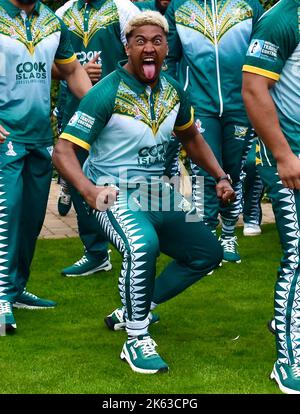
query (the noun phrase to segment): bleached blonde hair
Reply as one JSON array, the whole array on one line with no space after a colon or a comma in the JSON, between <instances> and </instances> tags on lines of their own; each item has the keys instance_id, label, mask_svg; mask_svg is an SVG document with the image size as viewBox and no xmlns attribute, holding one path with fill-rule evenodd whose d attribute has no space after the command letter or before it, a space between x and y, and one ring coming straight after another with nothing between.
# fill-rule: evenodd
<instances>
[{"instance_id":1,"label":"bleached blonde hair","mask_svg":"<svg viewBox=\"0 0 300 414\"><path fill-rule=\"evenodd\" d=\"M134 30L139 27L146 25L152 25L161 27L165 33L167 35L169 31L169 26L167 21L166 18L157 11L155 11L147 10L136 15L131 19L128 22L124 31L127 41L133 31Z\"/></svg>"}]
</instances>

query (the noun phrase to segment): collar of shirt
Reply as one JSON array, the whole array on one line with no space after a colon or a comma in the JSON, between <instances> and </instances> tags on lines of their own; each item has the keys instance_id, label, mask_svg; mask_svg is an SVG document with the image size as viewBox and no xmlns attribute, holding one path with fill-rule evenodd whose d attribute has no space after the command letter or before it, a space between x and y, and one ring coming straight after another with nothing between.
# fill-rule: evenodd
<instances>
[{"instance_id":1,"label":"collar of shirt","mask_svg":"<svg viewBox=\"0 0 300 414\"><path fill-rule=\"evenodd\" d=\"M81 10L85 5L85 4L89 4L96 9L99 10L101 6L105 3L106 0L93 0L88 3L84 0L78 0L77 4L78 8L78 10Z\"/></svg>"},{"instance_id":2,"label":"collar of shirt","mask_svg":"<svg viewBox=\"0 0 300 414\"><path fill-rule=\"evenodd\" d=\"M157 83L153 89L148 85L139 81L137 78L130 73L123 67L127 62L128 61L122 61L117 64L117 69L121 77L125 82L135 93L140 94L141 94L148 91L148 95L150 91L154 93L160 89L161 85L161 80L160 76L159 79Z\"/></svg>"},{"instance_id":3,"label":"collar of shirt","mask_svg":"<svg viewBox=\"0 0 300 414\"><path fill-rule=\"evenodd\" d=\"M0 0L0 6L4 8L9 15L10 17L14 18L19 14L20 14L22 9L17 7L8 0ZM40 9L41 5L39 1L38 0L34 7L32 14L40 14Z\"/></svg>"}]
</instances>

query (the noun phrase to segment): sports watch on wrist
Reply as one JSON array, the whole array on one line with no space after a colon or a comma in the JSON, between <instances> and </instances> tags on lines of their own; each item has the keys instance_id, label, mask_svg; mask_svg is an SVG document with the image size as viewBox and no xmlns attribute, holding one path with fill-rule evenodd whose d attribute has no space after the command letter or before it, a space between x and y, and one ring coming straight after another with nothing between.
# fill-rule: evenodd
<instances>
[{"instance_id":1,"label":"sports watch on wrist","mask_svg":"<svg viewBox=\"0 0 300 414\"><path fill-rule=\"evenodd\" d=\"M217 185L220 181L224 180L227 180L230 184L231 186L232 184L232 180L229 174L227 174L216 178L216 181Z\"/></svg>"}]
</instances>

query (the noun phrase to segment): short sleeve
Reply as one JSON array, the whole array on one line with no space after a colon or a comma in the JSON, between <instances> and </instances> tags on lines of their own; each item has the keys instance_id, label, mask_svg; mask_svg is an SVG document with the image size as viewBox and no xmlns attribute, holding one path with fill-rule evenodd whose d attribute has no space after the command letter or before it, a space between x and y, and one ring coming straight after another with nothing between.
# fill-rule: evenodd
<instances>
[{"instance_id":1,"label":"short sleeve","mask_svg":"<svg viewBox=\"0 0 300 414\"><path fill-rule=\"evenodd\" d=\"M111 74L93 87L84 97L81 101L77 110L69 121L60 138L68 140L85 149L89 150L94 141L100 136L101 132L108 122L112 115L114 106L116 91L115 84L117 83L110 80L116 77Z\"/></svg>"},{"instance_id":2,"label":"short sleeve","mask_svg":"<svg viewBox=\"0 0 300 414\"><path fill-rule=\"evenodd\" d=\"M178 114L176 120L174 130L177 131L182 131L190 127L194 122L194 111L192 105L191 107L189 96L187 92L183 91L183 89L179 89L181 90L177 90L179 94L180 98L180 106Z\"/></svg>"},{"instance_id":3,"label":"short sleeve","mask_svg":"<svg viewBox=\"0 0 300 414\"><path fill-rule=\"evenodd\" d=\"M57 17L55 18L59 19L59 20L61 28L61 33L59 45L55 56L55 62L61 64L66 64L72 62L76 60L76 56L73 48L71 42L70 34L68 29L61 19Z\"/></svg>"},{"instance_id":4,"label":"short sleeve","mask_svg":"<svg viewBox=\"0 0 300 414\"><path fill-rule=\"evenodd\" d=\"M265 11L261 4L259 0L248 0L249 4L252 8L253 12L253 25L255 25L259 19L264 13Z\"/></svg>"},{"instance_id":5,"label":"short sleeve","mask_svg":"<svg viewBox=\"0 0 300 414\"><path fill-rule=\"evenodd\" d=\"M278 81L283 68L287 60L293 52L298 43L294 32L291 26L292 22L288 21L284 16L280 16L277 14L266 13L259 21L254 30L248 51L247 51L245 63L243 67L243 71L258 74Z\"/></svg>"}]
</instances>

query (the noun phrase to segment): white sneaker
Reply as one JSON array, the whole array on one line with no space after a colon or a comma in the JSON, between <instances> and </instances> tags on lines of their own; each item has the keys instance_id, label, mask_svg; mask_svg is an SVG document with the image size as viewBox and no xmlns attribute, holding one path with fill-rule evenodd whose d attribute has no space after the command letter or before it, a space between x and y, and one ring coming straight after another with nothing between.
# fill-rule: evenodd
<instances>
[{"instance_id":1,"label":"white sneaker","mask_svg":"<svg viewBox=\"0 0 300 414\"><path fill-rule=\"evenodd\" d=\"M244 223L243 235L246 236L256 236L261 234L261 228L258 224L248 223Z\"/></svg>"}]
</instances>

